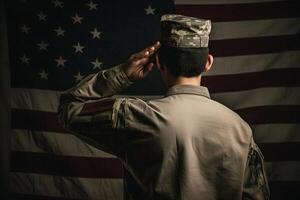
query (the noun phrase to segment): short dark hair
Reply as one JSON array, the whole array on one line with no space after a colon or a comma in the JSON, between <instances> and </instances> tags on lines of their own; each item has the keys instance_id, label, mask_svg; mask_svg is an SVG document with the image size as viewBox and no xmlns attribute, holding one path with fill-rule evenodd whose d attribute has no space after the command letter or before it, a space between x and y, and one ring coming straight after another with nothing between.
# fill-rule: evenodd
<instances>
[{"instance_id":1,"label":"short dark hair","mask_svg":"<svg viewBox=\"0 0 300 200\"><path fill-rule=\"evenodd\" d=\"M209 48L176 48L163 45L162 45L158 52L159 58L162 65L167 67L169 69L170 73L176 77L181 76L187 77L191 77L200 75L203 71L208 57L209 52Z\"/></svg>"}]
</instances>

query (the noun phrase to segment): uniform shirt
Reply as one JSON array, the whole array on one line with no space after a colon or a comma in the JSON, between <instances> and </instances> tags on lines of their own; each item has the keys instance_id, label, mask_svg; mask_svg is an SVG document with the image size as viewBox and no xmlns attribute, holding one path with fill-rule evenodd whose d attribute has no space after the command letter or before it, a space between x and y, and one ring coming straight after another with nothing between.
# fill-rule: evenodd
<instances>
[{"instance_id":1,"label":"uniform shirt","mask_svg":"<svg viewBox=\"0 0 300 200\"><path fill-rule=\"evenodd\" d=\"M190 85L175 85L168 89L164 97L145 101L138 98L118 98L111 96L132 84L120 66L98 72L87 77L76 86L62 95L59 110L59 119L62 125L91 145L120 157L126 169L130 175L130 186L128 190L128 199L143 200L151 199L160 200L199 200L228 199L233 200L242 198L243 178L247 157L252 136L251 130L247 123L231 110L219 103L210 99L209 93L206 87Z\"/></svg>"}]
</instances>

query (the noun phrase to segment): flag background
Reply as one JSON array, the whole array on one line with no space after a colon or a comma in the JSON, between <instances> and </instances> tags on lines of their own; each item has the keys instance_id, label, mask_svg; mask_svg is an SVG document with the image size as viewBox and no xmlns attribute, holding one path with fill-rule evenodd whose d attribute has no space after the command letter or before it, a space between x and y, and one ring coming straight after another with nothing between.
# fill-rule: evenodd
<instances>
[{"instance_id":1,"label":"flag background","mask_svg":"<svg viewBox=\"0 0 300 200\"><path fill-rule=\"evenodd\" d=\"M6 26L5 12L4 5L2 0L0 0L0 31L1 29L0 36L0 89L1 93L0 104L0 178L0 195L3 199L7 199L8 195L9 183L9 174L10 168L9 163L10 157L10 133L9 135L10 127L10 79L8 51L7 41Z\"/></svg>"},{"instance_id":2,"label":"flag background","mask_svg":"<svg viewBox=\"0 0 300 200\"><path fill-rule=\"evenodd\" d=\"M298 153L300 149L300 117L299 68L300 58L299 49L300 45L299 38L300 28L298 7L296 1L264 0L189 0L167 1L151 0L129 2L121 1L61 1L14 0L6 1L11 78L11 112L12 116L11 147L11 171L10 175L11 197L17 199L124 199L123 179L124 175L121 164L115 157L85 144L76 137L68 133L58 125L56 115L60 92L72 86L85 75L123 62L130 54L139 50L159 38L159 20L161 15L170 12L211 19L213 23L210 45L211 53L216 57L212 70L204 75L203 84L208 87L213 98L234 110L251 125L255 138L264 154L273 199L296 199L300 197L300 158ZM165 90L158 72L154 71L144 80L136 83L121 94L126 95L154 96L163 94ZM98 39L91 32L96 30L101 33ZM81 18L80 23L74 21L76 15ZM65 31L63 35L58 34L59 27ZM97 4L96 9L91 7L91 3Z\"/></svg>"}]
</instances>

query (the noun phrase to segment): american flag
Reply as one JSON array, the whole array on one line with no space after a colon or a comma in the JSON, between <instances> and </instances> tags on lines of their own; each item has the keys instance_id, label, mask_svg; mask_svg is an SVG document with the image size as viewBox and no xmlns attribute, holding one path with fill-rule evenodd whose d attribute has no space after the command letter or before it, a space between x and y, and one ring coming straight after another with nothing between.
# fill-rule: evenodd
<instances>
[{"instance_id":1,"label":"american flag","mask_svg":"<svg viewBox=\"0 0 300 200\"><path fill-rule=\"evenodd\" d=\"M208 87L213 98L234 110L251 125L256 140L264 153L273 199L295 199L300 197L300 158L298 153L300 149L300 105L299 79L300 49L299 35L300 31L300 13L296 1L264 0L179 0L175 1L147 0L131 1L99 0L55 0L51 1L25 0L6 1L12 90L12 135L11 146L12 150L10 183L12 192L11 197L15 199L97 199L122 200L125 194L123 182L124 173L120 162L113 156L86 144L76 137L68 133L58 125L56 114L59 96L62 91L74 85L86 75L115 65L125 61L129 55L143 48L159 38L160 28L159 22L161 14L174 13L210 19L213 23L210 45L211 53L216 57L212 70L204 75L203 84ZM158 72L154 71L144 80L136 83L122 94L149 96L162 95L165 89Z\"/></svg>"}]
</instances>

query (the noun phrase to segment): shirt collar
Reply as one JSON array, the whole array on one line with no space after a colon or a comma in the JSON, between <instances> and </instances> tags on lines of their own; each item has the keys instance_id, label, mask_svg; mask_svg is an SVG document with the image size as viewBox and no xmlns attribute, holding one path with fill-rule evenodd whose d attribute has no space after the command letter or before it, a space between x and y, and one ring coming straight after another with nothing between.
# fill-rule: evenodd
<instances>
[{"instance_id":1,"label":"shirt collar","mask_svg":"<svg viewBox=\"0 0 300 200\"><path fill-rule=\"evenodd\" d=\"M200 95L205 97L210 98L209 92L207 88L203 86L189 85L175 85L171 87L167 90L165 97L166 96L168 96L178 94L191 94Z\"/></svg>"}]
</instances>

